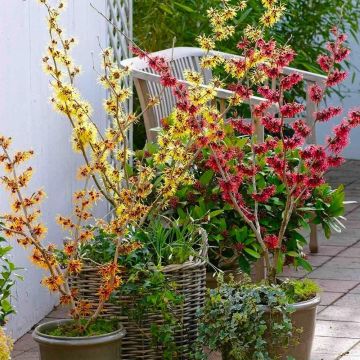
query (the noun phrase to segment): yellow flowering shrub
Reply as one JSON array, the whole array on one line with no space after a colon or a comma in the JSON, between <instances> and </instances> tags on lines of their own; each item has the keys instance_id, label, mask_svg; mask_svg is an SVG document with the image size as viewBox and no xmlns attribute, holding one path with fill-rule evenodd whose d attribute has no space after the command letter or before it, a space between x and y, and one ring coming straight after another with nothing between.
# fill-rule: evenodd
<instances>
[{"instance_id":1,"label":"yellow flowering shrub","mask_svg":"<svg viewBox=\"0 0 360 360\"><path fill-rule=\"evenodd\" d=\"M5 333L4 329L0 327L0 360L10 360L11 358L11 353L13 346L13 342Z\"/></svg>"}]
</instances>

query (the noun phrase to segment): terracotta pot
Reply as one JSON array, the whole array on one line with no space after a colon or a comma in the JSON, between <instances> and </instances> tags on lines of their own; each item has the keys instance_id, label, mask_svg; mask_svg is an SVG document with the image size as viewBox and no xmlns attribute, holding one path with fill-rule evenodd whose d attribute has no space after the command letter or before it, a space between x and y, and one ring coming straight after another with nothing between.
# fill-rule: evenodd
<instances>
[{"instance_id":1,"label":"terracotta pot","mask_svg":"<svg viewBox=\"0 0 360 360\"><path fill-rule=\"evenodd\" d=\"M33 335L34 340L39 344L40 350L40 360L117 360L121 359L121 339L125 336L126 332L123 327L118 330L108 334L98 336L78 337L61 337L48 335L44 334L44 331L53 329L72 320L56 320L40 325L34 330Z\"/></svg>"}]
</instances>

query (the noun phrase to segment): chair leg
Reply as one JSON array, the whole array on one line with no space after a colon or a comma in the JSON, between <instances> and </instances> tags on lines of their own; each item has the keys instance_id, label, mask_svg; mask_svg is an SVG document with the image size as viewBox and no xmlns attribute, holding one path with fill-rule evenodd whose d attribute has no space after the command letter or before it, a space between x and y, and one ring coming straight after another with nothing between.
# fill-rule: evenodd
<instances>
[{"instance_id":1,"label":"chair leg","mask_svg":"<svg viewBox=\"0 0 360 360\"><path fill-rule=\"evenodd\" d=\"M317 225L316 225L312 223L310 225L310 240L309 244L310 252L313 253L318 253L319 249L317 231Z\"/></svg>"}]
</instances>

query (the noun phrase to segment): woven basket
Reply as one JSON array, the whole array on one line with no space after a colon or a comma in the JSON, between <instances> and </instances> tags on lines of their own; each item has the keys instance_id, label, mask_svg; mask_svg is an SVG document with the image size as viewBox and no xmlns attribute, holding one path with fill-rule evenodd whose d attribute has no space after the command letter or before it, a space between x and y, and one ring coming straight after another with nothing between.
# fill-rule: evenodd
<instances>
[{"instance_id":1,"label":"woven basket","mask_svg":"<svg viewBox=\"0 0 360 360\"><path fill-rule=\"evenodd\" d=\"M178 355L175 359L188 360L192 351L192 346L197 337L198 329L196 314L198 310L203 306L206 290L206 262L199 260L197 261L189 261L181 265L170 265L163 268L165 275L169 282L176 282L177 286L177 293L183 296L184 300L181 305L174 307L173 312L177 319L182 319L180 328L176 330L174 335L178 350ZM163 325L163 320L161 314L151 313L145 314L140 324L128 317L124 315L124 309L130 310L136 308L136 300L134 297L122 296L120 295L116 303L107 303L104 308L103 316L116 316L120 319L127 332L122 342L122 359L125 360L147 359L152 360L163 360L163 353L161 348L154 348L152 343L151 328L152 324ZM97 301L97 293L99 285L99 275L97 267L89 266L85 266L80 275L72 279L72 286L76 287L79 291L79 295L83 298L92 301Z\"/></svg>"}]
</instances>

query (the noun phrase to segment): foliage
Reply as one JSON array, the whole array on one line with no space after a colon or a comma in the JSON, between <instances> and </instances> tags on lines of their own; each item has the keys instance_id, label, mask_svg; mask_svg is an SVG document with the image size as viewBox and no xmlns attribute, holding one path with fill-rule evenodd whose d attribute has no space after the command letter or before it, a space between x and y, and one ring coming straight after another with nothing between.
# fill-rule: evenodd
<instances>
[{"instance_id":1,"label":"foliage","mask_svg":"<svg viewBox=\"0 0 360 360\"><path fill-rule=\"evenodd\" d=\"M206 247L201 236L198 225L194 224L188 219L180 225L178 221L163 217L159 217L151 221L147 227L135 233L134 238L141 243L144 248L148 249L149 253L153 255L154 260L154 264L158 267L171 264L182 264L187 261L198 257L202 247Z\"/></svg>"},{"instance_id":2,"label":"foliage","mask_svg":"<svg viewBox=\"0 0 360 360\"><path fill-rule=\"evenodd\" d=\"M287 300L290 304L296 303L313 299L313 298L322 291L318 284L313 281L309 279L304 279L302 280L288 280L282 283L281 284L281 289L285 292Z\"/></svg>"},{"instance_id":3,"label":"foliage","mask_svg":"<svg viewBox=\"0 0 360 360\"><path fill-rule=\"evenodd\" d=\"M6 318L10 315L15 313L15 310L12 305L10 301L11 293L11 288L15 285L14 277L21 279L23 278L14 272L20 269L16 267L9 257L10 252L12 249L12 247L8 245L5 239L0 236L0 327L6 325Z\"/></svg>"},{"instance_id":4,"label":"foliage","mask_svg":"<svg viewBox=\"0 0 360 360\"><path fill-rule=\"evenodd\" d=\"M293 327L290 317L292 309L288 303L284 292L276 285L271 286L262 284L248 284L222 283L219 288L211 290L203 308L200 313L200 319L198 345L198 350L195 356L196 359L207 359L202 347L208 347L210 351L220 351L224 360L242 360L259 359L270 360L276 358L274 354L276 349L286 348L294 342L296 331Z\"/></svg>"},{"instance_id":5,"label":"foliage","mask_svg":"<svg viewBox=\"0 0 360 360\"><path fill-rule=\"evenodd\" d=\"M118 320L104 319L98 319L88 326L82 336L86 337L87 336L97 336L101 335L108 334L117 330L118 330L119 326ZM78 324L73 321L65 324L60 325L57 327L44 331L44 334L57 337L75 337L79 336ZM80 323L84 326L86 325L86 320L82 319Z\"/></svg>"},{"instance_id":6,"label":"foliage","mask_svg":"<svg viewBox=\"0 0 360 360\"><path fill-rule=\"evenodd\" d=\"M255 26L247 25L242 34L237 33L237 22L250 10L245 0L233 6L232 1L225 1L216 8L210 8L208 12L211 33L198 35L197 40L204 53L200 63L202 69L209 69L217 75L210 84L204 87L202 73L189 70L184 71L184 78L188 83L187 87L163 70L161 65L168 60L159 56L155 57L137 47L133 47L134 54L148 60L149 66L160 75L160 81L166 87L171 88L176 99L176 106L170 117L162 121L163 128L168 130L158 135L158 143L172 145L169 139L175 130L179 136L198 136L198 141L192 150L206 161L206 167L212 170L224 202L230 205L251 231L247 238L256 238L252 248L245 243L246 252L255 258L264 257L268 274L268 281L275 283L277 274L282 271L283 265L292 257L295 264L310 270L310 265L303 259L302 250L305 240L297 231L300 222L306 223L316 212L315 221L324 223L327 237L330 229L339 230L341 226L340 217L343 210L343 189L333 190L325 184L324 175L329 168L340 166L344 160L340 155L349 142L350 131L360 125L360 109L354 109L334 128L325 145L307 145L307 140L316 124L328 121L342 113L342 108L333 106L323 107L323 100L329 89L342 83L348 74L339 65L349 57L350 51L346 46L346 36L335 27L331 29L332 40L327 43L326 52L317 58L318 65L328 75L309 87L308 98L314 108L315 124L310 126L303 118L306 107L290 94L303 84L303 76L295 71L285 75L284 70L294 59L297 53L287 44L279 44L270 37L270 30L276 27L286 10L281 2L264 0L261 5L261 14ZM238 41L236 49L241 58L228 58L212 51L234 38ZM233 92L227 100L225 111L220 111L216 104L216 86L222 87L225 81ZM259 122L266 130L264 143L254 129ZM157 155L166 163L167 153L160 151ZM256 104L252 95L259 95L264 99ZM184 127L172 128L175 121L181 122ZM274 86L270 88L266 85L270 79ZM248 111L244 112L242 107L248 103ZM225 124L224 118L228 113L230 117ZM293 232L288 243L288 232ZM290 129L284 125L290 120ZM251 122L245 119L250 114Z\"/></svg>"},{"instance_id":7,"label":"foliage","mask_svg":"<svg viewBox=\"0 0 360 360\"><path fill-rule=\"evenodd\" d=\"M358 19L360 15L360 2L351 0L328 0L325 5L321 0L310 1L306 0L284 0L287 10L283 17L275 27L269 30L271 35L281 44L288 43L297 51L298 55L293 63L293 67L314 72L318 71L315 59L322 52L330 31L334 24L338 24L342 32L350 32L355 41L358 41L359 26ZM160 3L155 0L135 0L134 7L134 35L139 45L150 51L162 50L172 46L173 38L176 37L176 46L194 46L194 40L199 32L209 33L210 29L206 12L211 7L216 7L220 4L218 0L165 0ZM254 26L263 11L257 0L248 0L248 10L235 21L240 32L249 24ZM220 50L233 52L240 38L234 38L220 45ZM341 14L341 21L339 21L339 10ZM157 19L156 23L152 19Z\"/></svg>"},{"instance_id":8,"label":"foliage","mask_svg":"<svg viewBox=\"0 0 360 360\"><path fill-rule=\"evenodd\" d=\"M232 206L222 199L221 191L213 170L207 168L206 164L209 158L209 152L204 150L201 158L196 163L194 174L196 180L194 184L180 188L170 203L173 208L173 212L179 216L180 221L187 221L188 217L204 222L203 226L209 235L209 254L211 263L222 270L239 266L243 271L250 273L250 264L260 258L262 249L258 244L249 226L239 218L237 213ZM343 185L334 190L326 183L317 188L310 198L305 199L301 207L293 212L286 231L284 245L282 251L286 264L306 268L308 271L311 267L299 250L306 244L306 240L301 234L300 230L304 227L308 228L308 224L311 220L321 225L327 237L331 236L331 231L342 231L337 219L344 211L344 190ZM258 178L262 177L261 181L275 185L278 193L265 204L259 204L259 219L261 227L270 233L279 231L286 200L286 190L281 182L274 176L270 167L264 167L262 174L258 174ZM228 128L227 142L233 141L234 146L240 142L237 135ZM288 158L292 157L294 164L298 164L298 152L289 153ZM245 187L242 191L243 197L252 190Z\"/></svg>"}]
</instances>

